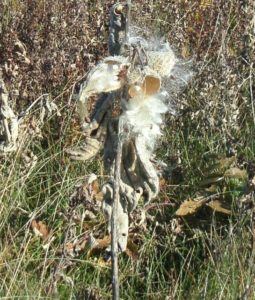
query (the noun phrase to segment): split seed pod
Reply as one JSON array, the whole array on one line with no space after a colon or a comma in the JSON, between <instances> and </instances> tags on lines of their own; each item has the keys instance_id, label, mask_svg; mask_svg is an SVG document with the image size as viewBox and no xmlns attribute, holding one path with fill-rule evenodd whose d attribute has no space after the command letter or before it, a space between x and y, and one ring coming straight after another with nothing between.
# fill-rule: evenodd
<instances>
[{"instance_id":1,"label":"split seed pod","mask_svg":"<svg viewBox=\"0 0 255 300\"><path fill-rule=\"evenodd\" d=\"M142 87L143 91L143 92L146 96L150 96L159 93L159 91L161 86L161 82L160 77L153 75L148 75L146 76L145 76Z\"/></svg>"}]
</instances>

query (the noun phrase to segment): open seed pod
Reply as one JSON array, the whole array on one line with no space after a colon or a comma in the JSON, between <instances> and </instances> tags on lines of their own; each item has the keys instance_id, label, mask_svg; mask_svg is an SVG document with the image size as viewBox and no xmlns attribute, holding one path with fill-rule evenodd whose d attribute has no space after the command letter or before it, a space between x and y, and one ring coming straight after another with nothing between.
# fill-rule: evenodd
<instances>
[{"instance_id":1,"label":"open seed pod","mask_svg":"<svg viewBox=\"0 0 255 300\"><path fill-rule=\"evenodd\" d=\"M132 84L129 88L128 93L131 98L135 97L141 94L142 92L143 94L143 89L141 85L137 84Z\"/></svg>"},{"instance_id":2,"label":"open seed pod","mask_svg":"<svg viewBox=\"0 0 255 300\"><path fill-rule=\"evenodd\" d=\"M144 67L146 68L143 70L136 69L131 72L130 71L129 80L130 85L129 88L128 93L131 98L132 98L141 94L143 94L146 96L150 96L159 93L160 87L161 89L161 79L157 72L148 67Z\"/></svg>"},{"instance_id":3,"label":"open seed pod","mask_svg":"<svg viewBox=\"0 0 255 300\"><path fill-rule=\"evenodd\" d=\"M158 93L160 89L161 85L161 80L159 76L157 76L150 74L151 75L146 75L143 82L142 87L143 92L146 96L150 96Z\"/></svg>"},{"instance_id":4,"label":"open seed pod","mask_svg":"<svg viewBox=\"0 0 255 300\"><path fill-rule=\"evenodd\" d=\"M144 76L142 69L138 66L134 67L136 68L131 68L129 73L128 74L128 83L130 86L136 84L134 85L138 84L142 84L142 83Z\"/></svg>"},{"instance_id":5,"label":"open seed pod","mask_svg":"<svg viewBox=\"0 0 255 300\"><path fill-rule=\"evenodd\" d=\"M155 71L162 77L170 75L171 71L174 66L176 62L176 58L173 51L170 49L167 51L148 51L147 54L148 62L148 66Z\"/></svg>"}]
</instances>

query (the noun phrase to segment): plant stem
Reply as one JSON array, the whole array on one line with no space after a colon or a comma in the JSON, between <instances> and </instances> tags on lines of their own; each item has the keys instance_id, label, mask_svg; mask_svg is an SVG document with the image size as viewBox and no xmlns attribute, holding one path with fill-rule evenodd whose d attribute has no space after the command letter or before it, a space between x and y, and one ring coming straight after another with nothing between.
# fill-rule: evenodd
<instances>
[{"instance_id":1,"label":"plant stem","mask_svg":"<svg viewBox=\"0 0 255 300\"><path fill-rule=\"evenodd\" d=\"M131 0L127 0L126 4L127 6L126 18L125 23L126 21L125 28L125 39L126 41L125 40L126 44L130 45L129 44L129 32L130 22L131 16L130 18L131 4Z\"/></svg>"},{"instance_id":2,"label":"plant stem","mask_svg":"<svg viewBox=\"0 0 255 300\"><path fill-rule=\"evenodd\" d=\"M113 198L111 230L111 236L112 234L111 243L112 265L112 300L119 300L119 289L118 266L118 208L120 201L120 177L121 171L122 149L122 123L120 118L119 120L119 124L118 141L116 158L115 162L114 183L114 191Z\"/></svg>"},{"instance_id":3,"label":"plant stem","mask_svg":"<svg viewBox=\"0 0 255 300\"><path fill-rule=\"evenodd\" d=\"M119 300L119 288L118 265L118 208L120 201L120 180L121 172L122 150L122 121L119 117L118 134L118 141L116 157L115 161L114 180L114 187L113 200L111 222L111 244L112 266L112 300ZM131 0L126 0L127 7L125 23L125 41L128 46L129 44L129 32L130 20Z\"/></svg>"}]
</instances>

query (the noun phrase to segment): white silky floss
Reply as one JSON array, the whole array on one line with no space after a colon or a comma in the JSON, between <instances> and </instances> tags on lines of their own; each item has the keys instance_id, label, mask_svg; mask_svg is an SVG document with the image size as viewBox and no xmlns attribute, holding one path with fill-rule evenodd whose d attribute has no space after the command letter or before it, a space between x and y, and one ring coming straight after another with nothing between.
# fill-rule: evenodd
<instances>
[{"instance_id":1,"label":"white silky floss","mask_svg":"<svg viewBox=\"0 0 255 300\"><path fill-rule=\"evenodd\" d=\"M161 134L160 126L161 126L163 122L162 115L168 111L168 108L165 104L162 99L164 93L157 94L152 96L147 96L142 93L134 97L129 99L129 101L125 101L125 105L124 112L121 118L122 118L123 126L129 128L129 134L135 136L139 138L139 140L143 139L147 149L150 153L154 151L156 141Z\"/></svg>"},{"instance_id":2,"label":"white silky floss","mask_svg":"<svg viewBox=\"0 0 255 300\"><path fill-rule=\"evenodd\" d=\"M104 92L108 92L120 89L122 83L120 78L121 74L120 74L125 68L128 69L130 64L128 62L127 58L120 56L115 56L113 57L107 57L100 63L91 70L86 81L86 86L82 88L82 94L88 97L92 95Z\"/></svg>"}]
</instances>

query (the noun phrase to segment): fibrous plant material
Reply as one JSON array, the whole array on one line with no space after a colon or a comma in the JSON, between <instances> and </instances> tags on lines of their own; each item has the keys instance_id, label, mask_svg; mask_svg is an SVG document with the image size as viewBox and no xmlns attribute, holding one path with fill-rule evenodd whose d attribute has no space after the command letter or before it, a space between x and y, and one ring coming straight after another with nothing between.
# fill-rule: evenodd
<instances>
[{"instance_id":1,"label":"fibrous plant material","mask_svg":"<svg viewBox=\"0 0 255 300\"><path fill-rule=\"evenodd\" d=\"M19 114L15 114L9 103L9 94L0 73L0 156L6 155L14 152L26 144L25 142L30 138L36 136L40 136L40 131L39 127L43 125L46 119L56 112L57 115L60 115L57 105L53 102L49 100L49 94L44 94L39 97L23 112ZM29 126L27 120L30 118L32 118L35 124L33 125L34 129L29 132L28 128ZM27 152L22 150L21 152Z\"/></svg>"},{"instance_id":2,"label":"fibrous plant material","mask_svg":"<svg viewBox=\"0 0 255 300\"><path fill-rule=\"evenodd\" d=\"M86 81L81 87L78 104L78 111L80 116L82 129L85 135L84 145L77 149L69 149L72 158L85 160L90 159L102 148L104 148L105 171L110 175L111 180L104 184L102 190L104 197L102 208L105 215L108 220L108 232L112 231L111 225L114 202L114 197L116 190L116 176L119 176L118 190L119 196L117 223L118 245L118 251L125 251L127 244L129 221L129 214L137 207L139 199L143 199L145 205L158 195L159 189L159 178L155 163L152 160L158 140L161 135L161 127L163 123L162 115L172 109L171 96L162 88L172 84L171 80L181 72L181 66L178 67L178 74L175 68L178 64L178 60L168 43L160 41L156 43L135 34L128 36L128 44L125 36L130 32L126 28L126 19L127 10L122 4L118 3L113 6L111 13L109 47L109 51L112 56L106 58L90 71ZM88 100L93 94L103 93L94 112L89 114L87 107ZM119 165L116 166L117 156L120 160ZM116 116L116 106L119 107L118 112ZM116 167L120 173L116 175Z\"/></svg>"},{"instance_id":3,"label":"fibrous plant material","mask_svg":"<svg viewBox=\"0 0 255 300\"><path fill-rule=\"evenodd\" d=\"M0 136L0 153L7 153L15 151L17 148L17 141L19 133L18 119L12 109L9 105L8 100L9 96L3 80L0 77Z\"/></svg>"}]
</instances>

